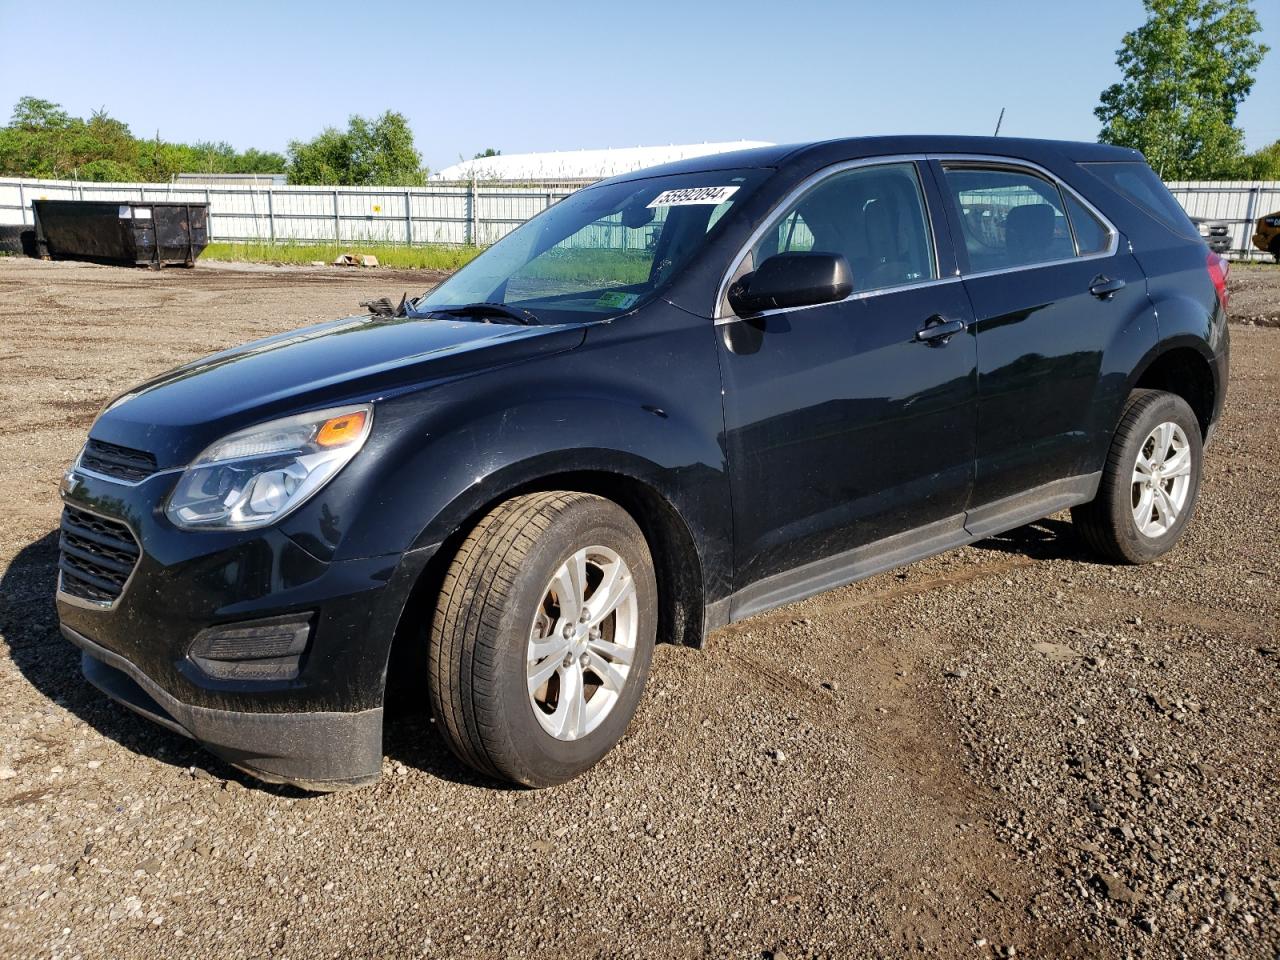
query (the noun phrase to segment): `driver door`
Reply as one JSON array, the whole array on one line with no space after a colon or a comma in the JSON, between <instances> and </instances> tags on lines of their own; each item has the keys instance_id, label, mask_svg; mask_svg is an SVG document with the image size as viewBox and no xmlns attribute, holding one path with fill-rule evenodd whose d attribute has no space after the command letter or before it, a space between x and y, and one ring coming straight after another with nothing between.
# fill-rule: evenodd
<instances>
[{"instance_id":1,"label":"driver door","mask_svg":"<svg viewBox=\"0 0 1280 960\"><path fill-rule=\"evenodd\" d=\"M748 255L756 267L774 253L808 250L843 254L851 267L855 291L842 302L771 311L750 319L722 315L717 324L734 525L736 598L730 616L736 619L963 541L963 512L974 481L976 356L969 303L958 278L941 279L925 190L920 167L914 162L844 165L802 192L757 237ZM930 327L957 320L965 326L954 335L928 339Z\"/></svg>"}]
</instances>

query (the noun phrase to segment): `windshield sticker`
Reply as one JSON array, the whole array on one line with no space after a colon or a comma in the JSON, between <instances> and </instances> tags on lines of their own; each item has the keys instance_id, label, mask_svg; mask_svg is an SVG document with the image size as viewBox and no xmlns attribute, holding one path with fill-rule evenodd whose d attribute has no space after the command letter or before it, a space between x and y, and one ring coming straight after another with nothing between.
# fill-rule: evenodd
<instances>
[{"instance_id":1,"label":"windshield sticker","mask_svg":"<svg viewBox=\"0 0 1280 960\"><path fill-rule=\"evenodd\" d=\"M726 201L738 190L738 186L711 186L704 187L669 190L663 192L647 205L650 208L665 206L698 205L718 205Z\"/></svg>"},{"instance_id":2,"label":"windshield sticker","mask_svg":"<svg viewBox=\"0 0 1280 960\"><path fill-rule=\"evenodd\" d=\"M630 307L639 299L639 295L619 292L607 292L600 296L596 302L596 306L609 308L626 309Z\"/></svg>"}]
</instances>

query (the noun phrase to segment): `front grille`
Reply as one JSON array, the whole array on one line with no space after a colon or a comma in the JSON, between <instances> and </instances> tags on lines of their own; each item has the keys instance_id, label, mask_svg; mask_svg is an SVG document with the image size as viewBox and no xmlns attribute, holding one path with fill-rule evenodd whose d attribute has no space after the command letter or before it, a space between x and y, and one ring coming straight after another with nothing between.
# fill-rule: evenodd
<instances>
[{"instance_id":1,"label":"front grille","mask_svg":"<svg viewBox=\"0 0 1280 960\"><path fill-rule=\"evenodd\" d=\"M156 472L157 464L155 456L147 452L90 439L87 443L80 457L79 465L85 469L105 476L130 482L137 482L147 478Z\"/></svg>"},{"instance_id":2,"label":"front grille","mask_svg":"<svg viewBox=\"0 0 1280 960\"><path fill-rule=\"evenodd\" d=\"M139 545L126 525L66 505L62 515L59 543L60 591L75 597L99 603L110 603L119 597L140 556Z\"/></svg>"}]
</instances>

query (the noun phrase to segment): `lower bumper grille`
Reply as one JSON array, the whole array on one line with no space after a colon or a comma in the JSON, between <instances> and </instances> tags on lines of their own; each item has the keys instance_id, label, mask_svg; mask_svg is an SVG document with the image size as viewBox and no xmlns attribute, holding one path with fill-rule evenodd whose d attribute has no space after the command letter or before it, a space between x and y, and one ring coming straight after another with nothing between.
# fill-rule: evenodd
<instances>
[{"instance_id":1,"label":"lower bumper grille","mask_svg":"<svg viewBox=\"0 0 1280 960\"><path fill-rule=\"evenodd\" d=\"M110 604L120 596L140 557L140 547L127 526L117 521L106 519L66 505L63 511L60 529L59 548L60 592L95 603Z\"/></svg>"}]
</instances>

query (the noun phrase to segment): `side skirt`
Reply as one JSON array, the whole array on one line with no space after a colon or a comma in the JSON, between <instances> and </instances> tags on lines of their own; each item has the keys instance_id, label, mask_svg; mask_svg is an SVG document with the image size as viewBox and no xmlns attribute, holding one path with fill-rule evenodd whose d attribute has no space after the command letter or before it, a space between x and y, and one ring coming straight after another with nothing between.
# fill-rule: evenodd
<instances>
[{"instance_id":1,"label":"side skirt","mask_svg":"<svg viewBox=\"0 0 1280 960\"><path fill-rule=\"evenodd\" d=\"M707 606L706 631L905 565L1011 530L1095 498L1102 472L1057 480L1002 500L787 571L746 586L730 596Z\"/></svg>"}]
</instances>

